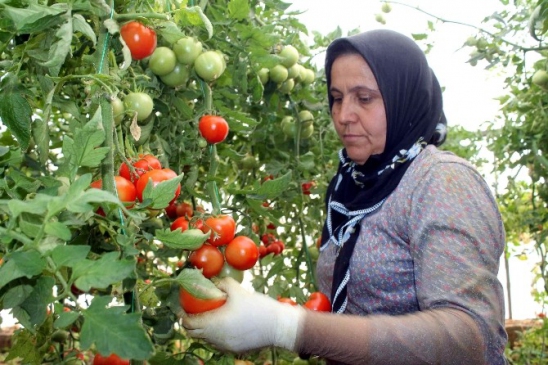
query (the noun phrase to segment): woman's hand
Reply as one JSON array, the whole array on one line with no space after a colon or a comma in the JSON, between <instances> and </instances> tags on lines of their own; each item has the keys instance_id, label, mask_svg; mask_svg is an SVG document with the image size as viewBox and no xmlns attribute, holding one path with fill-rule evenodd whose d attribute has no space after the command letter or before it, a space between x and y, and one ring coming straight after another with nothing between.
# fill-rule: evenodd
<instances>
[{"instance_id":1,"label":"woman's hand","mask_svg":"<svg viewBox=\"0 0 548 365\"><path fill-rule=\"evenodd\" d=\"M220 349L239 353L269 346L278 346L293 351L296 340L300 322L304 315L304 308L281 303L265 295L248 291L232 278L228 277L220 281L217 287L227 293L228 297L227 301L221 308L199 314L193 315L184 314L183 319L183 326L191 337L203 339Z\"/></svg>"}]
</instances>

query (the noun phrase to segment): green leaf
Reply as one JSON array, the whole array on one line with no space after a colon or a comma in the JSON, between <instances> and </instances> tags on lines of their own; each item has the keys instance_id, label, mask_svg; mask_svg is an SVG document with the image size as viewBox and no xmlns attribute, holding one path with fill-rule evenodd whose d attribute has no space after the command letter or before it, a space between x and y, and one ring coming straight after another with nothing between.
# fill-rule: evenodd
<instances>
[{"instance_id":1,"label":"green leaf","mask_svg":"<svg viewBox=\"0 0 548 365\"><path fill-rule=\"evenodd\" d=\"M213 35L213 27L211 22L203 12L201 6L195 6L188 8L183 8L177 15L176 19L184 19L191 25L200 26L198 25L203 25L206 29L208 33L208 39L211 39Z\"/></svg>"},{"instance_id":2,"label":"green leaf","mask_svg":"<svg viewBox=\"0 0 548 365\"><path fill-rule=\"evenodd\" d=\"M246 195L250 198L259 200L274 199L284 193L288 188L291 182L292 171L289 171L284 175L272 180L267 180L261 185L257 188L253 189L240 190L234 189L227 189L230 193L235 194L239 194Z\"/></svg>"},{"instance_id":3,"label":"green leaf","mask_svg":"<svg viewBox=\"0 0 548 365\"><path fill-rule=\"evenodd\" d=\"M156 28L159 35L169 43L169 44L173 44L180 39L186 35L174 22L170 21L165 21L159 23Z\"/></svg>"},{"instance_id":4,"label":"green leaf","mask_svg":"<svg viewBox=\"0 0 548 365\"><path fill-rule=\"evenodd\" d=\"M45 6L36 4L32 4L27 8L16 8L5 5L4 14L13 21L16 31L21 34L36 33L49 29L61 22L59 15L67 11L67 4L57 4L53 6Z\"/></svg>"},{"instance_id":5,"label":"green leaf","mask_svg":"<svg viewBox=\"0 0 548 365\"><path fill-rule=\"evenodd\" d=\"M34 326L42 324L46 318L47 314L47 305L53 301L53 287L55 284L55 279L51 277L43 276L37 280L32 292L20 306L23 309L29 314L30 323Z\"/></svg>"},{"instance_id":6,"label":"green leaf","mask_svg":"<svg viewBox=\"0 0 548 365\"><path fill-rule=\"evenodd\" d=\"M91 247L87 245L73 246L61 245L52 250L51 256L54 262L58 268L65 266L72 267L78 262L86 259Z\"/></svg>"},{"instance_id":7,"label":"green leaf","mask_svg":"<svg viewBox=\"0 0 548 365\"><path fill-rule=\"evenodd\" d=\"M198 229L189 229L183 232L179 229L172 231L169 228L164 230L155 230L155 238L162 242L166 246L170 248L176 249L187 250L195 250L201 247L206 240L208 239L209 235L204 233Z\"/></svg>"},{"instance_id":8,"label":"green leaf","mask_svg":"<svg viewBox=\"0 0 548 365\"><path fill-rule=\"evenodd\" d=\"M23 303L33 290L33 287L29 285L19 285L15 287L10 289L9 289L3 297L3 308L13 308Z\"/></svg>"},{"instance_id":9,"label":"green leaf","mask_svg":"<svg viewBox=\"0 0 548 365\"><path fill-rule=\"evenodd\" d=\"M226 294L216 287L211 280L205 278L200 270L186 268L181 271L179 275L174 280L187 291L195 297L203 299L214 299L226 297Z\"/></svg>"},{"instance_id":10,"label":"green leaf","mask_svg":"<svg viewBox=\"0 0 548 365\"><path fill-rule=\"evenodd\" d=\"M42 66L49 68L49 71L52 76L58 76L61 67L64 63L71 49L71 43L73 31L72 18L67 15L65 18L65 22L60 26L55 35L57 40L49 49L49 56L46 62L41 63Z\"/></svg>"},{"instance_id":11,"label":"green leaf","mask_svg":"<svg viewBox=\"0 0 548 365\"><path fill-rule=\"evenodd\" d=\"M18 200L10 200L8 204L11 214L13 218L17 218L21 213L30 213L38 215L44 215L47 211L49 202L55 198L42 194L37 194L34 199L26 201Z\"/></svg>"},{"instance_id":12,"label":"green leaf","mask_svg":"<svg viewBox=\"0 0 548 365\"><path fill-rule=\"evenodd\" d=\"M248 0L230 0L228 4L228 10L230 18L238 20L242 20L246 19L249 15L250 8Z\"/></svg>"},{"instance_id":13,"label":"green leaf","mask_svg":"<svg viewBox=\"0 0 548 365\"><path fill-rule=\"evenodd\" d=\"M88 292L91 288L104 289L110 285L121 281L132 274L135 268L135 261L131 259L127 259L119 260L119 252L109 252L104 254L97 260L80 260L73 265L72 279L76 279L74 283L81 291Z\"/></svg>"},{"instance_id":14,"label":"green leaf","mask_svg":"<svg viewBox=\"0 0 548 365\"><path fill-rule=\"evenodd\" d=\"M30 278L41 273L46 268L46 262L41 256L39 252L32 250L34 251L22 251L10 253L4 257L5 263L0 268L0 288L1 288L11 281L18 278L25 277Z\"/></svg>"},{"instance_id":15,"label":"green leaf","mask_svg":"<svg viewBox=\"0 0 548 365\"><path fill-rule=\"evenodd\" d=\"M150 178L143 192L143 199L152 201L150 207L153 209L162 209L168 206L170 202L174 199L176 190L180 185L180 181L182 180L183 174L171 179L159 182L157 185L154 185Z\"/></svg>"},{"instance_id":16,"label":"green leaf","mask_svg":"<svg viewBox=\"0 0 548 365\"><path fill-rule=\"evenodd\" d=\"M32 110L27 100L20 93L7 92L9 93L4 93L0 99L0 118L19 143L22 149L26 149L29 145L31 133L31 122Z\"/></svg>"},{"instance_id":17,"label":"green leaf","mask_svg":"<svg viewBox=\"0 0 548 365\"><path fill-rule=\"evenodd\" d=\"M100 121L100 108L98 108L94 118L87 123L82 129L76 129L74 135L74 140L65 137L63 141L63 154L69 157L67 160L69 170L77 169L79 167L98 167L108 152L108 147L100 147L106 137Z\"/></svg>"},{"instance_id":18,"label":"green leaf","mask_svg":"<svg viewBox=\"0 0 548 365\"><path fill-rule=\"evenodd\" d=\"M79 32L81 33L85 36L92 41L93 45L95 45L97 41L97 38L95 33L93 29L83 16L79 14L74 14L72 23L73 27L73 32Z\"/></svg>"},{"instance_id":19,"label":"green leaf","mask_svg":"<svg viewBox=\"0 0 548 365\"><path fill-rule=\"evenodd\" d=\"M98 296L93 299L91 304L87 310L83 311L84 320L81 332L81 345L83 349L88 349L94 344L99 353L106 356L114 352L121 357L126 359L145 360L152 356L154 348L150 339L141 325L141 315L137 313L126 314L127 307L121 306L109 306L113 298L108 296Z\"/></svg>"},{"instance_id":20,"label":"green leaf","mask_svg":"<svg viewBox=\"0 0 548 365\"><path fill-rule=\"evenodd\" d=\"M58 317L54 322L54 327L59 329L60 328L66 328L73 324L78 318L79 317L79 313L77 312L71 311L69 312L61 312Z\"/></svg>"},{"instance_id":21,"label":"green leaf","mask_svg":"<svg viewBox=\"0 0 548 365\"><path fill-rule=\"evenodd\" d=\"M46 233L54 236L61 239L61 240L68 241L72 238L72 234L69 228L64 224L60 222L48 222L45 226L45 231Z\"/></svg>"},{"instance_id":22,"label":"green leaf","mask_svg":"<svg viewBox=\"0 0 548 365\"><path fill-rule=\"evenodd\" d=\"M19 360L21 364L38 365L42 363L42 355L39 349L36 345L36 339L31 332L22 329L15 332L12 338L13 343L7 356L5 360L7 361L14 360Z\"/></svg>"}]
</instances>

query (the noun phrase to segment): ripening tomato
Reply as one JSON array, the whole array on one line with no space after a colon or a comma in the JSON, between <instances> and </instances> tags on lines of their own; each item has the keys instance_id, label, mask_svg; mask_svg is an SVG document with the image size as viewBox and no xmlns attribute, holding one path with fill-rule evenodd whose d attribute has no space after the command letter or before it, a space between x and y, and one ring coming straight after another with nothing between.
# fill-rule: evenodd
<instances>
[{"instance_id":1,"label":"ripening tomato","mask_svg":"<svg viewBox=\"0 0 548 365\"><path fill-rule=\"evenodd\" d=\"M211 216L205 220L202 230L205 234L211 231L211 234L207 241L214 246L220 246L228 244L234 238L235 234L236 225L234 220L231 216L227 215Z\"/></svg>"},{"instance_id":2,"label":"ripening tomato","mask_svg":"<svg viewBox=\"0 0 548 365\"><path fill-rule=\"evenodd\" d=\"M96 353L94 357L93 364L94 365L129 365L131 361L122 359L117 355L115 354L114 353L108 356L104 356L99 353Z\"/></svg>"},{"instance_id":3,"label":"ripening tomato","mask_svg":"<svg viewBox=\"0 0 548 365\"><path fill-rule=\"evenodd\" d=\"M277 300L282 303L286 303L291 305L296 306L298 305L297 302L296 302L290 298L284 297L278 297L278 299Z\"/></svg>"},{"instance_id":4,"label":"ripening tomato","mask_svg":"<svg viewBox=\"0 0 548 365\"><path fill-rule=\"evenodd\" d=\"M219 116L211 115L205 115L200 118L198 127L200 132L202 136L208 143L212 144L216 144L221 142L225 140L228 134L229 130L229 126L225 119Z\"/></svg>"},{"instance_id":5,"label":"ripening tomato","mask_svg":"<svg viewBox=\"0 0 548 365\"><path fill-rule=\"evenodd\" d=\"M191 314L196 314L204 312L218 308L222 306L226 301L226 297L222 298L206 299L201 299L194 296L187 291L181 287L179 293L179 301L181 306L186 313Z\"/></svg>"},{"instance_id":6,"label":"ripening tomato","mask_svg":"<svg viewBox=\"0 0 548 365\"><path fill-rule=\"evenodd\" d=\"M233 267L239 270L245 270L249 269L255 265L259 257L259 251L257 246L251 238L244 236L237 236L227 246L225 250L225 257L227 262Z\"/></svg>"},{"instance_id":7,"label":"ripening tomato","mask_svg":"<svg viewBox=\"0 0 548 365\"><path fill-rule=\"evenodd\" d=\"M326 295L321 292L314 292L310 294L308 300L304 303L304 307L308 309L316 311L329 312L331 311L331 307L330 300Z\"/></svg>"},{"instance_id":8,"label":"ripening tomato","mask_svg":"<svg viewBox=\"0 0 548 365\"><path fill-rule=\"evenodd\" d=\"M177 174L173 170L166 168L162 169L157 169L148 171L140 177L135 185L137 192L137 197L142 203L143 199L143 192L147 185L149 180L152 180L153 186L155 186L161 182L177 177ZM179 196L181 189L180 183L174 193L173 202Z\"/></svg>"},{"instance_id":9,"label":"ripening tomato","mask_svg":"<svg viewBox=\"0 0 548 365\"><path fill-rule=\"evenodd\" d=\"M171 218L184 217L185 217L189 219L192 218L194 213L192 205L186 202L182 202L178 203L176 202L171 203L166 209L167 216Z\"/></svg>"},{"instance_id":10,"label":"ripening tomato","mask_svg":"<svg viewBox=\"0 0 548 365\"><path fill-rule=\"evenodd\" d=\"M194 251L190 254L189 259L190 263L195 267L202 270L203 275L207 278L210 278L219 274L223 266L225 260L222 252L216 247L208 244L204 244L198 249Z\"/></svg>"},{"instance_id":11,"label":"ripening tomato","mask_svg":"<svg viewBox=\"0 0 548 365\"><path fill-rule=\"evenodd\" d=\"M128 208L133 206L133 204L137 196L135 185L132 182L121 176L115 176L115 183L118 197ZM100 179L90 183L92 188L102 189L102 180Z\"/></svg>"},{"instance_id":12,"label":"ripening tomato","mask_svg":"<svg viewBox=\"0 0 548 365\"><path fill-rule=\"evenodd\" d=\"M267 253L268 254L272 253L275 255L281 254L284 248L284 246L283 242L279 241L275 241L271 243L266 247Z\"/></svg>"},{"instance_id":13,"label":"ripening tomato","mask_svg":"<svg viewBox=\"0 0 548 365\"><path fill-rule=\"evenodd\" d=\"M259 252L259 258L261 258L265 257L269 253L266 246L262 244L260 244L258 248Z\"/></svg>"},{"instance_id":14,"label":"ripening tomato","mask_svg":"<svg viewBox=\"0 0 548 365\"><path fill-rule=\"evenodd\" d=\"M120 34L129 49L134 60L140 60L149 56L154 52L157 42L157 37L156 33L153 29L149 28L138 22L134 21L130 21L122 26L120 29Z\"/></svg>"},{"instance_id":15,"label":"ripening tomato","mask_svg":"<svg viewBox=\"0 0 548 365\"><path fill-rule=\"evenodd\" d=\"M155 156L148 154L144 155L139 155L140 158L136 161L132 163L136 173L132 175L130 169L125 162L121 164L119 170L119 175L131 181L136 182L140 176L142 176L145 172L156 169L161 169L162 167L160 162Z\"/></svg>"},{"instance_id":16,"label":"ripening tomato","mask_svg":"<svg viewBox=\"0 0 548 365\"><path fill-rule=\"evenodd\" d=\"M311 188L315 187L316 183L312 181L308 181L301 184L302 192L305 195L310 195L311 193Z\"/></svg>"}]
</instances>

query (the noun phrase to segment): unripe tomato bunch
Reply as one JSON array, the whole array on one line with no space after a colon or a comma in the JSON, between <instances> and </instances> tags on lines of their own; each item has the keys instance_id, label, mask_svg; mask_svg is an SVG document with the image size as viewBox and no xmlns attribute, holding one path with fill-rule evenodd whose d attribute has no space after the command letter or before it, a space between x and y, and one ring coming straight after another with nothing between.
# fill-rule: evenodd
<instances>
[{"instance_id":1,"label":"unripe tomato bunch","mask_svg":"<svg viewBox=\"0 0 548 365\"><path fill-rule=\"evenodd\" d=\"M315 74L313 70L309 69L298 63L300 56L298 51L293 45L287 45L282 47L278 55L280 59L280 63L269 69L267 68L262 68L259 70L257 75L262 84L265 85L269 82L276 84L278 91L285 94L289 94L297 84L301 84L305 86L309 85L315 81Z\"/></svg>"},{"instance_id":2,"label":"unripe tomato bunch","mask_svg":"<svg viewBox=\"0 0 548 365\"><path fill-rule=\"evenodd\" d=\"M305 140L311 137L314 132L314 116L309 110L303 110L298 113L297 119L292 116L286 116L282 119L281 123L281 127L283 132L287 137L294 138L299 131L301 140Z\"/></svg>"},{"instance_id":3,"label":"unripe tomato bunch","mask_svg":"<svg viewBox=\"0 0 548 365\"><path fill-rule=\"evenodd\" d=\"M259 257L259 251L254 241L249 237L242 235L236 235L236 224L232 216L222 214L204 218L190 219L182 216L173 221L170 229L184 231L191 228L198 229L209 235L207 241L199 248L191 252L188 258L188 263L193 267L201 270L203 275L207 278L230 276L241 282L243 278L243 271L250 269L255 265ZM195 297L181 287L179 297L181 306L185 312L192 314L214 309L224 304L225 299L201 299Z\"/></svg>"}]
</instances>

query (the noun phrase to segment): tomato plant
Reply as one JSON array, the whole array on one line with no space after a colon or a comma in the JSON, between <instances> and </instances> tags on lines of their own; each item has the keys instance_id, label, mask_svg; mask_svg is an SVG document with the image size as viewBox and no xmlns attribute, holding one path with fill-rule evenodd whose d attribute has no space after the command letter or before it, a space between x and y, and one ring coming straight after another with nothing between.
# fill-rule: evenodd
<instances>
[{"instance_id":1,"label":"tomato plant","mask_svg":"<svg viewBox=\"0 0 548 365\"><path fill-rule=\"evenodd\" d=\"M104 356L99 353L95 353L93 361L93 365L129 365L131 361L122 359L117 355L113 353L108 356Z\"/></svg>"},{"instance_id":2,"label":"tomato plant","mask_svg":"<svg viewBox=\"0 0 548 365\"><path fill-rule=\"evenodd\" d=\"M202 270L203 275L207 278L210 278L219 274L223 266L225 260L222 252L216 247L208 244L204 244L204 245L190 254L189 259L190 263L195 267Z\"/></svg>"},{"instance_id":3,"label":"tomato plant","mask_svg":"<svg viewBox=\"0 0 548 365\"><path fill-rule=\"evenodd\" d=\"M229 129L228 124L225 119L219 116L211 115L205 115L200 118L198 127L200 132L202 136L208 143L212 144L216 144L224 141L228 135Z\"/></svg>"},{"instance_id":4,"label":"tomato plant","mask_svg":"<svg viewBox=\"0 0 548 365\"><path fill-rule=\"evenodd\" d=\"M220 307L226 302L226 298L203 299L195 297L186 290L184 288L180 288L179 293L179 301L181 306L186 313L191 314L196 314L201 313L215 309Z\"/></svg>"},{"instance_id":5,"label":"tomato plant","mask_svg":"<svg viewBox=\"0 0 548 365\"><path fill-rule=\"evenodd\" d=\"M218 216L213 216L208 218L204 221L204 225L202 229L203 233L210 233L210 237L208 238L208 242L214 246L222 246L228 244L233 239L235 235L236 225L234 219L229 215L220 215Z\"/></svg>"},{"instance_id":6,"label":"tomato plant","mask_svg":"<svg viewBox=\"0 0 548 365\"><path fill-rule=\"evenodd\" d=\"M154 30L136 21L130 21L122 26L120 29L120 34L126 44L130 50L132 58L135 60L140 60L149 56L154 52L157 42L157 36Z\"/></svg>"},{"instance_id":7,"label":"tomato plant","mask_svg":"<svg viewBox=\"0 0 548 365\"><path fill-rule=\"evenodd\" d=\"M253 240L245 236L237 236L228 244L225 250L225 255L227 263L239 270L247 270L253 267L256 263L259 257L259 251L257 246Z\"/></svg>"},{"instance_id":8,"label":"tomato plant","mask_svg":"<svg viewBox=\"0 0 548 365\"><path fill-rule=\"evenodd\" d=\"M326 295L321 292L314 292L310 294L308 299L303 306L310 310L326 312L331 312L331 304L329 299Z\"/></svg>"}]
</instances>

